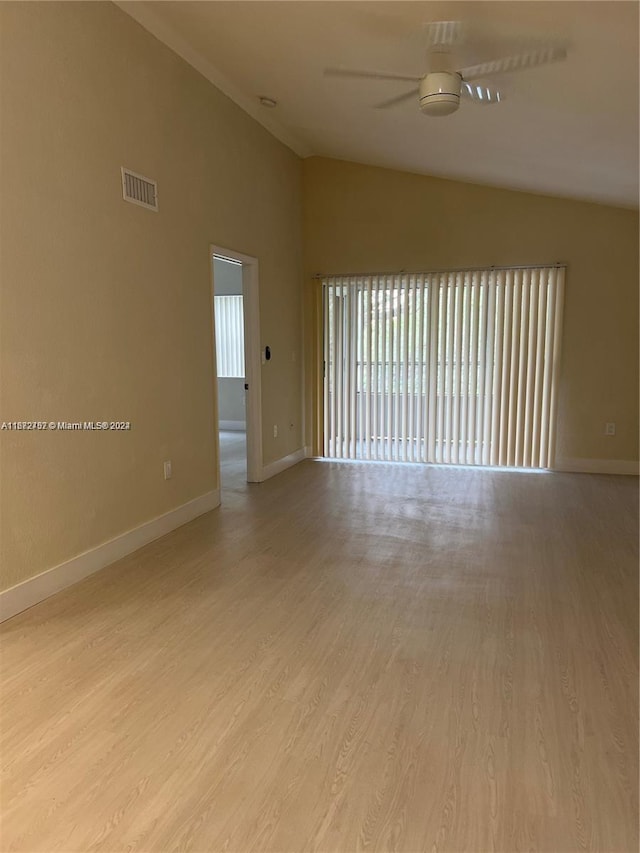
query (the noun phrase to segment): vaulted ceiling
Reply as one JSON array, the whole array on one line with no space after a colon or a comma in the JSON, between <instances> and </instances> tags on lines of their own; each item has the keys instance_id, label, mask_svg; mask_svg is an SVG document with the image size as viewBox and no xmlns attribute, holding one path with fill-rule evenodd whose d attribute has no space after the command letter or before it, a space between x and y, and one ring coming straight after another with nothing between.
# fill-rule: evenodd
<instances>
[{"instance_id":1,"label":"vaulted ceiling","mask_svg":"<svg viewBox=\"0 0 640 853\"><path fill-rule=\"evenodd\" d=\"M632 207L638 206L639 60L638 56L638 2L383 2L301 1L223 2L122 2L117 4L200 71L301 156L318 155L474 182ZM418 77L426 71L426 22L462 19L475 34L468 43L455 49L457 67L518 52L529 39L561 38L569 47L566 61L501 75L490 82L499 84L507 99L491 107L467 102L453 115L435 118L422 115L414 99L387 111L375 109L376 103L404 92L408 84L392 81L331 78L322 73L327 66L372 69ZM260 105L260 95L278 101L273 110Z\"/></svg>"}]
</instances>

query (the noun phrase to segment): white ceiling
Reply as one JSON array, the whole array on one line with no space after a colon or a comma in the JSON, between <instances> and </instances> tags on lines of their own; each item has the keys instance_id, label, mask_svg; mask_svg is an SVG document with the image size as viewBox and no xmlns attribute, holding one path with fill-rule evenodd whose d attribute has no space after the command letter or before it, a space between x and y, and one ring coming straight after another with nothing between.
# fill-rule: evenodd
<instances>
[{"instance_id":1,"label":"white ceiling","mask_svg":"<svg viewBox=\"0 0 640 853\"><path fill-rule=\"evenodd\" d=\"M633 207L638 207L639 60L638 56L638 2L561 2L494 2L346 1L292 0L288 2L219 0L212 2L120 2L120 6L195 67L301 156L317 155L480 183ZM522 47L518 37L557 37L568 40L568 59L563 62L495 77L508 99L490 107L464 101L457 114L436 118L422 115L413 101L383 112L372 106L412 87L402 82L327 78L322 71L328 65L419 75L425 72L425 22L462 19L479 28L485 39L458 50L458 67L513 53ZM271 110L259 105L260 94L276 99L279 106Z\"/></svg>"}]
</instances>

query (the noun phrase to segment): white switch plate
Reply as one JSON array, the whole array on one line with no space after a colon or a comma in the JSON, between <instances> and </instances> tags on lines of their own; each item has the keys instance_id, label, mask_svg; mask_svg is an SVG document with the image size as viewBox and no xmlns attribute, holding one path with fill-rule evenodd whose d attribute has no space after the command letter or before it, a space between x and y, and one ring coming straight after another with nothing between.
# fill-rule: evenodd
<instances>
[{"instance_id":1,"label":"white switch plate","mask_svg":"<svg viewBox=\"0 0 640 853\"><path fill-rule=\"evenodd\" d=\"M273 428L273 437L276 438L277 438L278 434L278 429L277 425L274 425Z\"/></svg>"},{"instance_id":2,"label":"white switch plate","mask_svg":"<svg viewBox=\"0 0 640 853\"><path fill-rule=\"evenodd\" d=\"M164 461L164 479L167 480L171 479L172 475L172 464L171 460Z\"/></svg>"},{"instance_id":3,"label":"white switch plate","mask_svg":"<svg viewBox=\"0 0 640 853\"><path fill-rule=\"evenodd\" d=\"M616 432L616 424L613 422L609 422L605 424L605 435L610 436L615 436Z\"/></svg>"}]
</instances>

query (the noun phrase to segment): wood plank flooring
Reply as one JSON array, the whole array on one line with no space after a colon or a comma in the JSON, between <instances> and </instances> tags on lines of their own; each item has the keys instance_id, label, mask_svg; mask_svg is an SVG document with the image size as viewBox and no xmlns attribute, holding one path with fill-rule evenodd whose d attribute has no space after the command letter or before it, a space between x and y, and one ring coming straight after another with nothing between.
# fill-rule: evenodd
<instances>
[{"instance_id":1,"label":"wood plank flooring","mask_svg":"<svg viewBox=\"0 0 640 853\"><path fill-rule=\"evenodd\" d=\"M233 485L221 507L2 625L2 851L273 851L347 853L354 851L504 851L631 853L638 849L638 481L634 478L561 474L520 474L432 467L305 462L260 486Z\"/></svg>"},{"instance_id":2,"label":"wood plank flooring","mask_svg":"<svg viewBox=\"0 0 640 853\"><path fill-rule=\"evenodd\" d=\"M242 431L232 431L220 430L220 442L221 478L222 489L228 491L245 491L247 486L246 441L246 433Z\"/></svg>"}]
</instances>

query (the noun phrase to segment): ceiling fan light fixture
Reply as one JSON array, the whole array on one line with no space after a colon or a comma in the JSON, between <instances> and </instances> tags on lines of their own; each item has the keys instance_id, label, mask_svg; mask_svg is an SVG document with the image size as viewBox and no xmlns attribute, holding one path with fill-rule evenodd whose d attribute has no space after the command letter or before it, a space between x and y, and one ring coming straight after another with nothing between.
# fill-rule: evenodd
<instances>
[{"instance_id":1,"label":"ceiling fan light fixture","mask_svg":"<svg viewBox=\"0 0 640 853\"><path fill-rule=\"evenodd\" d=\"M421 80L419 88L420 106L421 111L428 115L435 116L449 115L459 109L460 101L461 77L458 73L450 72L433 72L428 74Z\"/></svg>"},{"instance_id":2,"label":"ceiling fan light fixture","mask_svg":"<svg viewBox=\"0 0 640 853\"><path fill-rule=\"evenodd\" d=\"M531 69L547 63L560 61L566 58L567 51L565 46L552 42L518 54L481 62L476 65L455 69L455 59L449 48L459 43L467 42L467 30L463 22L440 21L427 24L428 44L426 64L429 71L421 77L384 71L331 68L325 69L325 74L331 76L397 81L413 84L413 88L376 105L375 109L385 109L403 104L418 95L420 111L429 116L444 116L452 114L459 109L461 96L478 105L493 105L505 99L498 88L474 82L488 77L516 71Z\"/></svg>"}]
</instances>

